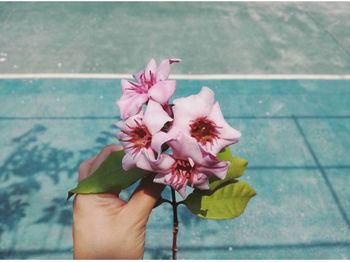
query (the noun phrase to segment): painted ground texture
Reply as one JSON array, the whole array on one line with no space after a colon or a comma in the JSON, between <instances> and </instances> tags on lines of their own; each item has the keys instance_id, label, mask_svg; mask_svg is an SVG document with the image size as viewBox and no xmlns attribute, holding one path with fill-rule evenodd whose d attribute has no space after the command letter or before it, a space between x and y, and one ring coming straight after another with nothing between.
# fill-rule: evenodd
<instances>
[{"instance_id":1,"label":"painted ground texture","mask_svg":"<svg viewBox=\"0 0 350 262\"><path fill-rule=\"evenodd\" d=\"M10 74L81 73L109 73L122 74L136 72L151 58L179 57L183 59L181 65L174 66L174 74L323 74L350 75L350 3L23 3L10 3L0 2L0 79ZM199 81L180 80L178 84L177 97L197 93L204 84L213 89L229 123L243 133L242 142L232 147L234 153L249 160L249 167L244 177L257 191L257 196L251 201L242 217L228 221L210 221L196 218L183 207L180 208L179 259L248 259L253 258L276 259L335 259L350 258L350 81L291 80ZM107 144L116 143L114 123L118 120L118 112L113 104L120 95L120 80L66 79L23 80L0 80L0 258L49 259L72 258L71 217L71 203L65 200L67 190L75 185L79 163L95 154ZM170 207L164 205L154 211L148 225L145 258L171 258L172 219ZM128 192L124 192L123 197L128 198Z\"/></svg>"},{"instance_id":2,"label":"painted ground texture","mask_svg":"<svg viewBox=\"0 0 350 262\"><path fill-rule=\"evenodd\" d=\"M229 123L244 133L241 142L232 147L234 153L249 160L249 167L244 177L257 191L257 195L249 204L243 216L235 220L223 221L210 221L197 218L184 208L180 207L179 259L228 259L251 258L278 259L315 258L350 259L350 175L350 136L349 81L279 81L275 80L237 81L183 81L178 81L177 97L197 93L204 84L213 89ZM113 102L120 96L120 80L62 80L0 80L0 148L0 258L72 258L71 217L71 202L66 202L66 192L75 185L77 177L76 170L80 162L98 152L105 144L116 143L114 123L119 118ZM148 227L145 258L171 258L171 209L165 205L156 209L152 214ZM129 196L125 191L123 198Z\"/></svg>"},{"instance_id":3,"label":"painted ground texture","mask_svg":"<svg viewBox=\"0 0 350 262\"><path fill-rule=\"evenodd\" d=\"M350 3L183 3L2 3L0 5L0 73L50 73L54 72L75 73L127 73L134 72L137 65L141 66L154 56L158 59L166 57L179 57L183 59L182 65L175 68L174 73L191 74L207 73L212 74L294 73L303 74L348 74L350 70Z\"/></svg>"}]
</instances>

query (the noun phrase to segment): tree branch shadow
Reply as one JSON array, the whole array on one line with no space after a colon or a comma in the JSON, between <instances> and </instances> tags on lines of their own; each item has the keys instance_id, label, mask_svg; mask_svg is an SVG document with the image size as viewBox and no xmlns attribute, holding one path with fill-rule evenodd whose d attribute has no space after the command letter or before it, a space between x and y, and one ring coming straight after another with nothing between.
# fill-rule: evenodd
<instances>
[{"instance_id":1,"label":"tree branch shadow","mask_svg":"<svg viewBox=\"0 0 350 262\"><path fill-rule=\"evenodd\" d=\"M70 227L72 223L72 213L71 202L66 202L66 195L54 189L68 181L75 183L78 167L81 162L95 154L110 141L115 137L114 132L109 130L100 132L98 136L95 140L95 145L85 150L73 150L58 148L54 146L49 142L42 142L41 137L47 133L48 129L45 125L39 124L35 124L27 131L11 140L11 146L12 150L0 165L0 240L5 231L16 237L16 232L21 222L27 224L41 224L45 227L52 227L54 224L63 227L57 242L64 242L64 228ZM36 217L27 217L28 212L34 205L37 208L38 203L34 203L30 200L32 196L43 190L49 190L45 187L50 180L53 186L54 191L49 194L44 193L46 198L38 205L43 205ZM46 243L48 237L41 240ZM14 240L12 250L14 249L16 240ZM63 184L65 186L69 189L69 184ZM112 124L109 128L116 128ZM78 159L73 162L72 159Z\"/></svg>"}]
</instances>

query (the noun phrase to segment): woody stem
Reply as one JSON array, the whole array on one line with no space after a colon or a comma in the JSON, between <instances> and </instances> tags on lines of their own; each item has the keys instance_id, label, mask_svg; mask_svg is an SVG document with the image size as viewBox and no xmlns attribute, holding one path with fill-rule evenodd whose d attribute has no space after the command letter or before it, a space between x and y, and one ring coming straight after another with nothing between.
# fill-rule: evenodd
<instances>
[{"instance_id":1,"label":"woody stem","mask_svg":"<svg viewBox=\"0 0 350 262\"><path fill-rule=\"evenodd\" d=\"M178 225L178 221L177 208L177 204L176 200L175 191L173 188L171 188L172 198L173 217L173 236L172 253L172 259L175 260L176 260L177 250L177 243Z\"/></svg>"}]
</instances>

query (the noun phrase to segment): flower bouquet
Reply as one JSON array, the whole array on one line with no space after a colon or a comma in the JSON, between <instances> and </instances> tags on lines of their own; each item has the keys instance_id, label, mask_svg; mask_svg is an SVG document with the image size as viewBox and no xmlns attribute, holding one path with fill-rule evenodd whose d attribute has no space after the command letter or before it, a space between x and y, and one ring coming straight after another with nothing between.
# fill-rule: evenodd
<instances>
[{"instance_id":1,"label":"flower bouquet","mask_svg":"<svg viewBox=\"0 0 350 262\"><path fill-rule=\"evenodd\" d=\"M179 226L177 214L177 208L179 204L185 205L193 214L205 219L231 219L241 215L250 199L257 193L244 181L236 179L242 176L248 162L244 159L233 156L229 146L238 142L241 135L239 131L230 126L225 120L219 104L215 99L213 91L207 87L203 87L199 93L186 97L175 99L171 104L170 100L176 89L176 81L168 79L172 64L179 63L180 59L165 59L158 66L152 58L145 69L133 75L135 81L121 80L122 96L116 103L119 108L121 120L116 124L119 129L117 136L125 151L113 152L109 156L93 174L80 182L77 187L69 191L69 196L76 194L103 193L125 189L145 176L154 176L153 182L170 186L172 199L160 198L155 207L167 202L173 209L173 259L176 259L177 245L177 234ZM176 200L176 190L182 198L181 202ZM189 188L193 188L191 192L187 192Z\"/></svg>"}]
</instances>

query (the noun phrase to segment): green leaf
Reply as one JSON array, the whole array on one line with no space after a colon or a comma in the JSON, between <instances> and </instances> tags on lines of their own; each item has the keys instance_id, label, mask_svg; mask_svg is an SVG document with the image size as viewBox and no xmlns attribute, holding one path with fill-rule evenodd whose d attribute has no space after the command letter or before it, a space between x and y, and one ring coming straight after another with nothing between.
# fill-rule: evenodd
<instances>
[{"instance_id":1,"label":"green leaf","mask_svg":"<svg viewBox=\"0 0 350 262\"><path fill-rule=\"evenodd\" d=\"M196 189L185 199L183 203L189 208L192 213L202 218L211 219L215 219L219 220L224 219L231 219L240 216L243 212L250 199L256 195L255 190L246 183L247 182L234 180L229 182L225 184L220 185L214 192L206 191Z\"/></svg>"},{"instance_id":2,"label":"green leaf","mask_svg":"<svg viewBox=\"0 0 350 262\"><path fill-rule=\"evenodd\" d=\"M210 177L209 179L210 187L209 185L210 190L214 190L220 185L227 182L239 177L242 176L248 164L248 161L244 159L232 156L231 150L230 147L226 147L223 151L218 154L218 159L221 160L230 161L230 166L227 172L227 173L226 177L222 180L214 176Z\"/></svg>"},{"instance_id":3,"label":"green leaf","mask_svg":"<svg viewBox=\"0 0 350 262\"><path fill-rule=\"evenodd\" d=\"M68 199L75 194L78 193L82 194L99 193L116 192L114 191L125 189L138 180L150 173L147 171L136 168L128 171L125 171L122 167L122 159L124 155L124 151L117 151L111 153L95 172L91 175L78 183L77 187L73 189L68 192Z\"/></svg>"}]
</instances>

